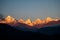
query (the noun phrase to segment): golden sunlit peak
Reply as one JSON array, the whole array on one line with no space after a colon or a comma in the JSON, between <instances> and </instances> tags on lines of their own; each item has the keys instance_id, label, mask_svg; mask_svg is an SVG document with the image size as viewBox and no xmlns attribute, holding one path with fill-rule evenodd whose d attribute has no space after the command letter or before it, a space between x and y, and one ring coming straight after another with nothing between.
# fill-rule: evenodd
<instances>
[{"instance_id":1,"label":"golden sunlit peak","mask_svg":"<svg viewBox=\"0 0 60 40\"><path fill-rule=\"evenodd\" d=\"M59 21L59 19L52 19L55 21Z\"/></svg>"},{"instance_id":2,"label":"golden sunlit peak","mask_svg":"<svg viewBox=\"0 0 60 40\"><path fill-rule=\"evenodd\" d=\"M27 19L25 22L25 24L27 24L31 26L33 26L33 25L30 19Z\"/></svg>"},{"instance_id":3,"label":"golden sunlit peak","mask_svg":"<svg viewBox=\"0 0 60 40\"><path fill-rule=\"evenodd\" d=\"M42 19L41 21L38 17L34 22L34 23L39 24L43 23L42 22Z\"/></svg>"},{"instance_id":4,"label":"golden sunlit peak","mask_svg":"<svg viewBox=\"0 0 60 40\"><path fill-rule=\"evenodd\" d=\"M36 20L40 20L38 17Z\"/></svg>"},{"instance_id":5,"label":"golden sunlit peak","mask_svg":"<svg viewBox=\"0 0 60 40\"><path fill-rule=\"evenodd\" d=\"M13 17L9 16L8 15L5 19L6 22L9 23L16 22L16 21Z\"/></svg>"},{"instance_id":6,"label":"golden sunlit peak","mask_svg":"<svg viewBox=\"0 0 60 40\"><path fill-rule=\"evenodd\" d=\"M8 15L7 17L9 18L12 17Z\"/></svg>"},{"instance_id":7,"label":"golden sunlit peak","mask_svg":"<svg viewBox=\"0 0 60 40\"><path fill-rule=\"evenodd\" d=\"M24 23L24 20L23 19L19 19L18 22L23 23Z\"/></svg>"},{"instance_id":8,"label":"golden sunlit peak","mask_svg":"<svg viewBox=\"0 0 60 40\"><path fill-rule=\"evenodd\" d=\"M47 17L46 19L46 23L48 23L49 22L54 20L50 17Z\"/></svg>"},{"instance_id":9,"label":"golden sunlit peak","mask_svg":"<svg viewBox=\"0 0 60 40\"><path fill-rule=\"evenodd\" d=\"M42 21L42 20L38 18L34 21Z\"/></svg>"},{"instance_id":10,"label":"golden sunlit peak","mask_svg":"<svg viewBox=\"0 0 60 40\"><path fill-rule=\"evenodd\" d=\"M13 17L9 16L8 16L4 19L15 19Z\"/></svg>"},{"instance_id":11,"label":"golden sunlit peak","mask_svg":"<svg viewBox=\"0 0 60 40\"><path fill-rule=\"evenodd\" d=\"M24 22L27 23L31 23L31 21L32 20L28 19Z\"/></svg>"},{"instance_id":12,"label":"golden sunlit peak","mask_svg":"<svg viewBox=\"0 0 60 40\"><path fill-rule=\"evenodd\" d=\"M60 19L56 19L49 17L47 17L46 21L58 21Z\"/></svg>"},{"instance_id":13,"label":"golden sunlit peak","mask_svg":"<svg viewBox=\"0 0 60 40\"><path fill-rule=\"evenodd\" d=\"M46 20L52 20L52 18L51 17L47 17Z\"/></svg>"}]
</instances>

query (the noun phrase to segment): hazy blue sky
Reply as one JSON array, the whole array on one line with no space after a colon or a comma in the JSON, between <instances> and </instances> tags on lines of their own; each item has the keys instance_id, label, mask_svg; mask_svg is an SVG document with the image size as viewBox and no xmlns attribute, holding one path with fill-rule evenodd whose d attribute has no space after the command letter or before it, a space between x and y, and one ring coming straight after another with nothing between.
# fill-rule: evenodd
<instances>
[{"instance_id":1,"label":"hazy blue sky","mask_svg":"<svg viewBox=\"0 0 60 40\"><path fill-rule=\"evenodd\" d=\"M5 16L10 15L18 19L21 18L25 19L30 18L33 20L37 18L37 17L41 19L43 19L47 17L48 16L55 18L60 18L60 0L0 0L0 13L1 13Z\"/></svg>"}]
</instances>

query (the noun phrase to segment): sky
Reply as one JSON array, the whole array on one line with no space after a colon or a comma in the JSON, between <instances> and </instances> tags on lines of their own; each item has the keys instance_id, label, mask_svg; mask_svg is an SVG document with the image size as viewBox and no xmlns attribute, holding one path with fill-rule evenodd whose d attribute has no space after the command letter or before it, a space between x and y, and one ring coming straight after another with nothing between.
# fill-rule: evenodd
<instances>
[{"instance_id":1,"label":"sky","mask_svg":"<svg viewBox=\"0 0 60 40\"><path fill-rule=\"evenodd\" d=\"M4 14L2 15L7 16L9 15L17 19L20 19L21 18L25 20L29 18L32 20L35 20L37 18L43 19L49 16L49 17L56 18L60 18L60 0L0 0L0 14Z\"/></svg>"}]
</instances>

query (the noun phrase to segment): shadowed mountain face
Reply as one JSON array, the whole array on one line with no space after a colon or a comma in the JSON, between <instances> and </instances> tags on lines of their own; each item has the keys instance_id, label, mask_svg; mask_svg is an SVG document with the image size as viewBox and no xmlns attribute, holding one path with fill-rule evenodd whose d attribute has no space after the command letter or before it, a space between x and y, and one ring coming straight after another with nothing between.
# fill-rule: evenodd
<instances>
[{"instance_id":1,"label":"shadowed mountain face","mask_svg":"<svg viewBox=\"0 0 60 40\"><path fill-rule=\"evenodd\" d=\"M16 28L6 24L0 24L0 31L1 29L0 33L0 37L3 37L1 38L5 37L9 38L7 37L11 38L9 37L16 38L35 38L39 37L37 38L41 37L41 38L45 36L44 34L33 32L29 31L25 31L19 30Z\"/></svg>"},{"instance_id":2,"label":"shadowed mountain face","mask_svg":"<svg viewBox=\"0 0 60 40\"><path fill-rule=\"evenodd\" d=\"M9 37L10 38L10 37L15 37L15 38L30 38L30 39L33 38L33 39L52 39L52 38L57 38L58 36L60 37L60 25L52 26L52 27L45 27L40 29L36 29L35 31L32 30L32 31L30 31L28 30L28 31L23 31L23 29L19 28L19 27L14 27L14 26L11 26L6 24L2 24L0 23L0 29L1 31L0 31L0 36L3 38L3 37ZM24 24L20 24L19 26L22 26L22 27L28 27L27 25ZM20 29L21 29L21 30ZM25 30L25 29L24 30Z\"/></svg>"},{"instance_id":3,"label":"shadowed mountain face","mask_svg":"<svg viewBox=\"0 0 60 40\"><path fill-rule=\"evenodd\" d=\"M39 32L44 34L47 35L57 35L58 34L59 36L60 32L59 33L60 29L60 25L53 25L55 26L50 26L42 28L41 28L38 30Z\"/></svg>"}]
</instances>

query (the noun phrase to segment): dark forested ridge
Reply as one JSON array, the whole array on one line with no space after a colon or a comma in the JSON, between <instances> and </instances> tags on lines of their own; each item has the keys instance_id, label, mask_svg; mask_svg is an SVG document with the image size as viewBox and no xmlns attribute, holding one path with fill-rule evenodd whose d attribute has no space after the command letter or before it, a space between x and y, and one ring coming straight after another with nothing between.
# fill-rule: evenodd
<instances>
[{"instance_id":1,"label":"dark forested ridge","mask_svg":"<svg viewBox=\"0 0 60 40\"><path fill-rule=\"evenodd\" d=\"M10 38L11 37L11 38L23 38L24 39L24 38L29 38L32 39L33 38L33 39L52 39L52 38L57 38L60 37L60 25L57 26L55 27L46 27L46 28L37 29L36 31L38 31L38 32L33 32L33 31L23 31L18 29L17 27L14 27L7 24L2 24L0 23L0 38L3 38L4 37L4 38L6 37L6 38ZM52 34L55 33L54 35L47 35L49 34L52 33ZM48 31L47 33L46 31ZM51 29L49 30L49 29ZM53 31L51 32L51 31ZM57 32L57 33L56 33Z\"/></svg>"}]
</instances>

